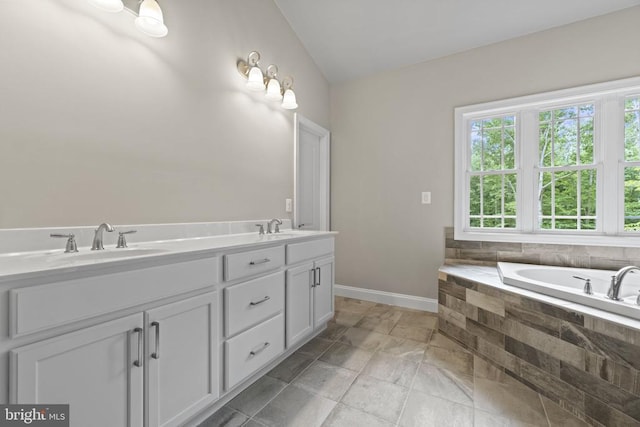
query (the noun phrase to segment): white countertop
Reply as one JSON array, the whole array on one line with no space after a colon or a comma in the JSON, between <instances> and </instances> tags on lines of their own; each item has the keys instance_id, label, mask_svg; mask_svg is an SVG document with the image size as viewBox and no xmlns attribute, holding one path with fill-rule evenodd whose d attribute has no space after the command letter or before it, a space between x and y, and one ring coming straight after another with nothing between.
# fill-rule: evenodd
<instances>
[{"instance_id":1,"label":"white countertop","mask_svg":"<svg viewBox=\"0 0 640 427\"><path fill-rule=\"evenodd\" d=\"M0 283L10 281L77 272L85 273L117 267L125 267L142 263L165 262L177 262L188 258L212 256L223 251L240 249L249 247L254 248L284 244L326 236L334 236L338 232L283 230L280 234L272 234L258 235L258 232L154 241L129 244L129 248L119 249L111 247L101 251L91 251L89 247L79 247L79 253L64 253L64 249L0 254Z\"/></svg>"},{"instance_id":2,"label":"white countertop","mask_svg":"<svg viewBox=\"0 0 640 427\"><path fill-rule=\"evenodd\" d=\"M511 293L520 295L549 304L561 307L568 310L577 312L623 325L630 328L640 330L640 321L635 319L598 309L527 290L522 288L505 284L501 280L496 267L458 264L454 265L442 265L439 270L444 273L497 288Z\"/></svg>"}]
</instances>

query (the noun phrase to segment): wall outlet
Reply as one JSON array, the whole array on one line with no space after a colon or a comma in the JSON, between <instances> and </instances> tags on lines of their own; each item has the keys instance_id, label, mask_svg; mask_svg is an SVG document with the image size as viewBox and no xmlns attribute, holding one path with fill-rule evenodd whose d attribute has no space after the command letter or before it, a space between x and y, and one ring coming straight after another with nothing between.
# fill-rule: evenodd
<instances>
[{"instance_id":1,"label":"wall outlet","mask_svg":"<svg viewBox=\"0 0 640 427\"><path fill-rule=\"evenodd\" d=\"M421 198L422 204L431 204L431 192L422 192L421 194Z\"/></svg>"},{"instance_id":2,"label":"wall outlet","mask_svg":"<svg viewBox=\"0 0 640 427\"><path fill-rule=\"evenodd\" d=\"M285 211L289 213L292 212L293 209L292 204L292 199L288 198L285 201Z\"/></svg>"}]
</instances>

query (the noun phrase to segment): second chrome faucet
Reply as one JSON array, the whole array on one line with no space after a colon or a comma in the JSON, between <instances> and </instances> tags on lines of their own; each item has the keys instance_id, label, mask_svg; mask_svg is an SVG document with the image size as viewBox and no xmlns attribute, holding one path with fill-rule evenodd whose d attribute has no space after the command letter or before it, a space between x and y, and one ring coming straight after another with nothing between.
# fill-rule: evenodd
<instances>
[{"instance_id":1,"label":"second chrome faucet","mask_svg":"<svg viewBox=\"0 0 640 427\"><path fill-rule=\"evenodd\" d=\"M107 223L101 223L95 231L94 238L92 244L91 250L104 250L103 241L103 233L106 229L107 232L112 232L115 230L113 226Z\"/></svg>"}]
</instances>

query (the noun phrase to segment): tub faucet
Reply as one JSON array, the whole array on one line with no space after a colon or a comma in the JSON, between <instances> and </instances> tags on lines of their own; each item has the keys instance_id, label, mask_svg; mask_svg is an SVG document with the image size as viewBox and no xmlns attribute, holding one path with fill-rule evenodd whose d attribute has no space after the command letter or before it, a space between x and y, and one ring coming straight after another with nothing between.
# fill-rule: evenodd
<instances>
[{"instance_id":1,"label":"tub faucet","mask_svg":"<svg viewBox=\"0 0 640 427\"><path fill-rule=\"evenodd\" d=\"M273 219L267 223L267 234L272 234L272 227L275 222L275 228L274 232L277 233L281 232L280 231L278 226L282 224L282 221L279 219Z\"/></svg>"},{"instance_id":2,"label":"tub faucet","mask_svg":"<svg viewBox=\"0 0 640 427\"><path fill-rule=\"evenodd\" d=\"M611 284L609 289L607 293L607 297L613 300L620 301L619 294L621 285L623 280L627 273L635 271L640 271L640 267L634 266L627 266L620 269L611 279Z\"/></svg>"},{"instance_id":3,"label":"tub faucet","mask_svg":"<svg viewBox=\"0 0 640 427\"><path fill-rule=\"evenodd\" d=\"M104 250L103 243L103 233L105 229L108 232L113 232L114 230L113 226L107 223L101 223L95 231L95 233L92 245L91 250Z\"/></svg>"}]
</instances>

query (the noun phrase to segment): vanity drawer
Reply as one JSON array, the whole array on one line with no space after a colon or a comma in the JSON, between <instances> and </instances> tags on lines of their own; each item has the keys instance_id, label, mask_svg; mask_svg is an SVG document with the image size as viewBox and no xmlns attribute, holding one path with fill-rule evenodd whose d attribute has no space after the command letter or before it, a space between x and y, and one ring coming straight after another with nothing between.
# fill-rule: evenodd
<instances>
[{"instance_id":1,"label":"vanity drawer","mask_svg":"<svg viewBox=\"0 0 640 427\"><path fill-rule=\"evenodd\" d=\"M250 376L278 356L284 351L284 314L279 315L225 342L225 381L226 389L229 390L244 379Z\"/></svg>"},{"instance_id":2,"label":"vanity drawer","mask_svg":"<svg viewBox=\"0 0 640 427\"><path fill-rule=\"evenodd\" d=\"M284 265L284 246L269 248L224 255L224 276L226 281L248 277L268 271L278 269Z\"/></svg>"},{"instance_id":3,"label":"vanity drawer","mask_svg":"<svg viewBox=\"0 0 640 427\"><path fill-rule=\"evenodd\" d=\"M230 336L276 314L284 309L284 271L225 288L224 292L225 312L225 336Z\"/></svg>"},{"instance_id":4,"label":"vanity drawer","mask_svg":"<svg viewBox=\"0 0 640 427\"><path fill-rule=\"evenodd\" d=\"M218 283L219 257L208 258L118 272L31 286L10 290L9 310L10 314L10 336L16 337L61 326L67 324L114 312L123 309L196 290L210 287Z\"/></svg>"},{"instance_id":5,"label":"vanity drawer","mask_svg":"<svg viewBox=\"0 0 640 427\"><path fill-rule=\"evenodd\" d=\"M287 264L292 264L311 259L324 255L330 254L334 252L334 238L325 238L323 239L309 241L300 243L288 244L286 250L286 256Z\"/></svg>"}]
</instances>

